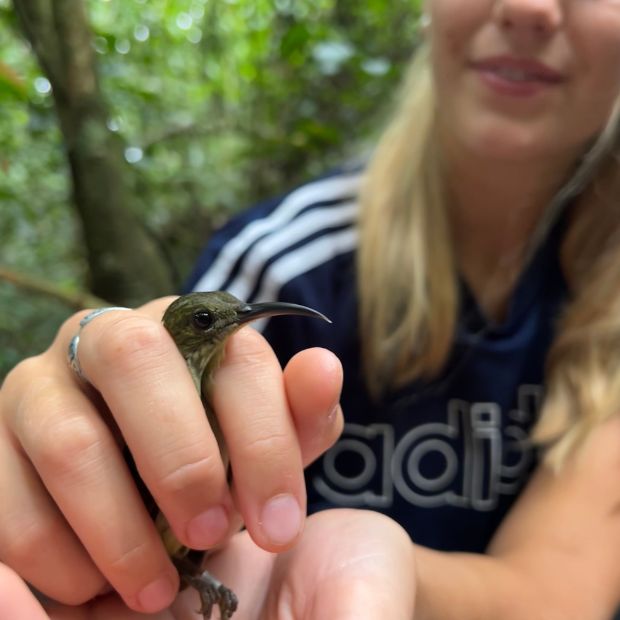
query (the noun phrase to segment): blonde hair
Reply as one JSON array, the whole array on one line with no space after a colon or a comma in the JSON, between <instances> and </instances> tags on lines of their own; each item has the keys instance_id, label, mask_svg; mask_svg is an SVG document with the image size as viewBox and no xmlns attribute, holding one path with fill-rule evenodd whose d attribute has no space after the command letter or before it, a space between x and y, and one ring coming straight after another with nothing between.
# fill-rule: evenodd
<instances>
[{"instance_id":1,"label":"blonde hair","mask_svg":"<svg viewBox=\"0 0 620 620\"><path fill-rule=\"evenodd\" d=\"M548 355L546 396L541 417L533 433L533 439L550 447L547 453L548 461L557 468L578 448L583 445L594 428L620 411L620 215L619 208L620 186L618 154L610 148L605 154L595 178L575 206L562 249L562 262L571 293L571 299L559 321L557 335ZM610 146L616 143L614 139L607 142Z\"/></svg>"},{"instance_id":2,"label":"blonde hair","mask_svg":"<svg viewBox=\"0 0 620 620\"><path fill-rule=\"evenodd\" d=\"M360 303L360 325L365 374L369 388L375 396L417 378L432 377L440 372L450 352L456 326L459 296L453 246L448 226L445 190L442 180L442 164L435 140L435 97L427 48L423 45L410 65L395 114L380 140L367 169L361 194L360 239L358 258L358 288ZM620 186L617 176L618 160L613 150L618 125L616 112L610 123L549 212L573 194L587 187L571 214L571 221L562 248L562 258L571 294L548 357L546 398L533 437L549 446L548 460L557 466L587 438L591 429L620 410L620 212L611 197Z\"/></svg>"},{"instance_id":3,"label":"blonde hair","mask_svg":"<svg viewBox=\"0 0 620 620\"><path fill-rule=\"evenodd\" d=\"M433 137L434 99L427 50L420 50L412 64L404 84L402 103L378 145L366 173L361 195L359 273L360 316L365 372L370 390L377 395L386 388L401 384L418 376L436 374L441 368L451 345L458 301L451 243L447 242L448 228L442 188L439 157Z\"/></svg>"}]
</instances>

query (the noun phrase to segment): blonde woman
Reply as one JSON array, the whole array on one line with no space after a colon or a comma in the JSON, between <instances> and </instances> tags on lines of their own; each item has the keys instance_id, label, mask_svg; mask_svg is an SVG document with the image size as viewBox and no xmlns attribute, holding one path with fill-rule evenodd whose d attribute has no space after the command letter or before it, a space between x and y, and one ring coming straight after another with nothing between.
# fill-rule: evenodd
<instances>
[{"instance_id":1,"label":"blonde woman","mask_svg":"<svg viewBox=\"0 0 620 620\"><path fill-rule=\"evenodd\" d=\"M87 615L169 610L160 617L182 617L185 600L172 601L178 584L122 462L117 442L127 443L147 484L182 541L202 549L227 539L240 512L248 531L233 537L209 566L239 592L241 618L580 619L611 618L620 601L620 382L620 244L616 184L616 105L620 91L620 3L610 0L428 0L425 44L414 59L395 115L366 167L339 173L296 190L282 200L253 209L224 228L210 243L191 282L194 289L227 289L246 300L279 299L310 305L332 317L333 327L289 318L260 327L286 369L282 374L271 350L256 332L243 330L232 341L216 382L215 405L230 447L236 488L231 496L190 379L157 321L167 301L162 299L133 312L109 312L93 321L80 340L80 368L104 398L78 383L63 359L79 317L70 318L47 353L19 365L2 387L1 469L0 559L39 590ZM331 349L344 365L344 431L338 401L342 373L336 357L315 345ZM304 521L306 493L313 516ZM3 583L14 583L15 573L6 570Z\"/></svg>"}]
</instances>

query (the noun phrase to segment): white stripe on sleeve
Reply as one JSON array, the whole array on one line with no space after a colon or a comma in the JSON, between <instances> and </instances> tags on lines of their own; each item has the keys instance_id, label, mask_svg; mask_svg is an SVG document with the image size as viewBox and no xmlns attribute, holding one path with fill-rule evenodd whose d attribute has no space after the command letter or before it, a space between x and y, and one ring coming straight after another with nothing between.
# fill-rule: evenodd
<instances>
[{"instance_id":1,"label":"white stripe on sleeve","mask_svg":"<svg viewBox=\"0 0 620 620\"><path fill-rule=\"evenodd\" d=\"M252 222L226 244L210 267L195 285L194 290L218 290L224 286L238 260L250 246L263 236L281 227L294 218L299 212L315 203L346 198L356 195L362 175L358 172L353 175L332 177L305 185L288 195L282 202L269 216Z\"/></svg>"},{"instance_id":2,"label":"white stripe on sleeve","mask_svg":"<svg viewBox=\"0 0 620 620\"><path fill-rule=\"evenodd\" d=\"M240 299L247 300L258 282L261 274L270 259L290 247L326 229L349 224L354 225L358 211L357 203L346 203L337 207L317 208L303 214L292 221L289 225L262 239L250 250L244 260L244 268L226 288ZM293 251L287 253L275 262L284 261L288 263L294 260L298 262L295 275L299 275L317 265L315 257L310 257ZM325 238L334 240L334 236L326 234ZM311 241L307 243L312 247L317 247ZM326 256L328 251L326 246L323 251ZM305 256L305 261L300 262L301 256ZM305 262L309 265L308 269L304 269Z\"/></svg>"},{"instance_id":3,"label":"white stripe on sleeve","mask_svg":"<svg viewBox=\"0 0 620 620\"><path fill-rule=\"evenodd\" d=\"M297 249L284 255L275 261L267 268L261 287L252 302L271 301L277 298L281 287L296 277L340 255L354 250L357 244L358 232L354 226L316 239ZM268 319L262 319L252 324L256 328L263 331ZM231 293L241 298L239 290L230 289Z\"/></svg>"}]
</instances>

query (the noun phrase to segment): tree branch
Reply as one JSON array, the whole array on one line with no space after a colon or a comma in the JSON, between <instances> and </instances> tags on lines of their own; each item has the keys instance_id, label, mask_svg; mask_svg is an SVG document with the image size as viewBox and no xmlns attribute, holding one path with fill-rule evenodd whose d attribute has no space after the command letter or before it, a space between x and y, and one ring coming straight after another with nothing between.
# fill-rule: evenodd
<instances>
[{"instance_id":1,"label":"tree branch","mask_svg":"<svg viewBox=\"0 0 620 620\"><path fill-rule=\"evenodd\" d=\"M51 283L47 280L30 275L20 273L0 265L0 279L5 281L20 289L32 292L52 298L65 304L71 308L78 310L87 307L92 307L96 308L109 305L110 303L86 291L69 291L59 285Z\"/></svg>"},{"instance_id":2,"label":"tree branch","mask_svg":"<svg viewBox=\"0 0 620 620\"><path fill-rule=\"evenodd\" d=\"M170 127L156 135L146 138L140 146L143 150L146 153L161 144L168 141L189 136L200 136L205 135L209 136L228 131L238 131L240 126L236 123L220 121L207 125L192 123Z\"/></svg>"}]
</instances>

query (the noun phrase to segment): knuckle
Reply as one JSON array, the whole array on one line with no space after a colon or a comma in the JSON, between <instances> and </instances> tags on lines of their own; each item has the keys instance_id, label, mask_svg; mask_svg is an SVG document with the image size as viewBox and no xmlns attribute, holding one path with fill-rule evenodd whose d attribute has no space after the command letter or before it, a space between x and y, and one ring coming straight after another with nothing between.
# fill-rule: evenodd
<instances>
[{"instance_id":1,"label":"knuckle","mask_svg":"<svg viewBox=\"0 0 620 620\"><path fill-rule=\"evenodd\" d=\"M159 480L158 485L160 490L164 495L175 496L180 494L189 489L194 489L198 487L203 487L215 481L221 472L223 480L223 470L218 459L213 454L199 457L192 461L188 461L185 456L185 462L171 466L166 470Z\"/></svg>"},{"instance_id":2,"label":"knuckle","mask_svg":"<svg viewBox=\"0 0 620 620\"><path fill-rule=\"evenodd\" d=\"M282 431L274 430L267 432L258 425L257 425L254 433L251 433L251 440L244 443L240 450L243 459L251 463L266 462L280 462L288 459L291 452L291 440L287 433Z\"/></svg>"},{"instance_id":3,"label":"knuckle","mask_svg":"<svg viewBox=\"0 0 620 620\"><path fill-rule=\"evenodd\" d=\"M29 385L33 378L41 376L41 355L36 357L26 358L13 367L6 376L2 385L2 390L1 394L5 396L7 400L11 400L10 395L19 393L20 388L27 384Z\"/></svg>"},{"instance_id":4,"label":"knuckle","mask_svg":"<svg viewBox=\"0 0 620 620\"><path fill-rule=\"evenodd\" d=\"M111 573L127 574L134 573L136 566L150 565L146 560L151 556L152 548L148 541L144 540L131 544L131 543L124 546L120 544L112 544L103 549L103 556L102 561Z\"/></svg>"},{"instance_id":5,"label":"knuckle","mask_svg":"<svg viewBox=\"0 0 620 620\"><path fill-rule=\"evenodd\" d=\"M226 355L224 361L224 365L230 365L241 364L249 369L264 368L265 364L274 360L274 354L262 335L254 329L250 327L246 327L231 336L227 342Z\"/></svg>"},{"instance_id":6,"label":"knuckle","mask_svg":"<svg viewBox=\"0 0 620 620\"><path fill-rule=\"evenodd\" d=\"M98 428L87 420L77 415L65 417L62 421L56 420L46 420L39 424L39 428L31 435L29 450L32 459L38 470L66 482L77 482L89 471L96 467L104 460L107 449L105 438Z\"/></svg>"},{"instance_id":7,"label":"knuckle","mask_svg":"<svg viewBox=\"0 0 620 620\"><path fill-rule=\"evenodd\" d=\"M21 438L26 438L37 432L41 424L45 424L45 419L56 411L65 409L65 404L62 400L62 391L58 389L57 381L52 377L37 373L35 368L24 377L28 382L26 390L21 390L15 405L7 414L11 416L11 422L15 433Z\"/></svg>"},{"instance_id":8,"label":"knuckle","mask_svg":"<svg viewBox=\"0 0 620 620\"><path fill-rule=\"evenodd\" d=\"M26 520L23 515L16 519L4 519L1 530L0 545L0 558L8 565L18 568L31 565L34 558L38 557L58 535L58 525L49 520L41 519Z\"/></svg>"},{"instance_id":9,"label":"knuckle","mask_svg":"<svg viewBox=\"0 0 620 620\"><path fill-rule=\"evenodd\" d=\"M170 338L162 324L138 316L133 315L120 317L115 321L104 326L99 333L96 344L97 355L99 359L106 368L114 369L118 372L122 373L146 366L155 360L166 356L170 350Z\"/></svg>"}]
</instances>

